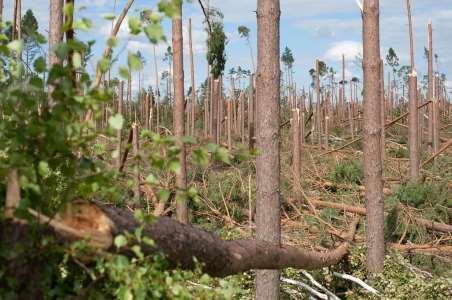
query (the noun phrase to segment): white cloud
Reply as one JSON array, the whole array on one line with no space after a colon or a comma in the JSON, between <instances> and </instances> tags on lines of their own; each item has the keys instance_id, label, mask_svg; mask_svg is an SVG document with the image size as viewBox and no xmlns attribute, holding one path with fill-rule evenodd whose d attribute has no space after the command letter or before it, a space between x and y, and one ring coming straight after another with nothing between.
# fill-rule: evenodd
<instances>
[{"instance_id":1,"label":"white cloud","mask_svg":"<svg viewBox=\"0 0 452 300\"><path fill-rule=\"evenodd\" d=\"M352 41L344 41L340 42L337 42L332 45L326 52L324 55L325 59L332 61L339 61L342 59L342 55L344 55L348 58L351 59L355 59L356 56L361 55L362 51L362 45L360 42Z\"/></svg>"}]
</instances>

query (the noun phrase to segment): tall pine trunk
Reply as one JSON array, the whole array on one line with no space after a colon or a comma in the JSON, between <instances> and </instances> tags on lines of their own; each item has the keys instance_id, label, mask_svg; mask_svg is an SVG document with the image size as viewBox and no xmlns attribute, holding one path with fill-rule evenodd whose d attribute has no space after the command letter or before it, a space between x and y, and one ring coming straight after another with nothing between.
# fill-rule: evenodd
<instances>
[{"instance_id":1,"label":"tall pine trunk","mask_svg":"<svg viewBox=\"0 0 452 300\"><path fill-rule=\"evenodd\" d=\"M49 28L49 67L58 64L62 62L54 52L55 46L61 42L62 42L63 36L62 28L63 24L63 10L64 0L51 0L50 3ZM48 90L48 104L51 108L53 104L52 95L54 88L52 85L49 85Z\"/></svg>"},{"instance_id":2,"label":"tall pine trunk","mask_svg":"<svg viewBox=\"0 0 452 300\"><path fill-rule=\"evenodd\" d=\"M174 104L173 109L173 129L177 144L180 148L179 158L180 170L176 176L176 184L178 191L176 197L176 216L177 220L183 223L188 223L188 213L187 200L186 200L183 192L186 188L186 158L185 147L182 141L184 134L184 115L185 110L184 87L183 53L182 15L182 2L178 3L175 15L172 21L172 35L173 57Z\"/></svg>"},{"instance_id":3,"label":"tall pine trunk","mask_svg":"<svg viewBox=\"0 0 452 300\"><path fill-rule=\"evenodd\" d=\"M384 260L384 212L381 149L381 117L380 113L381 105L381 89L378 83L380 79L380 50L379 27L379 0L365 0L363 10L363 64L364 86L364 142L363 147L364 159L365 193L367 214L366 225L367 263L368 271L372 274L382 273Z\"/></svg>"},{"instance_id":4,"label":"tall pine trunk","mask_svg":"<svg viewBox=\"0 0 452 300\"><path fill-rule=\"evenodd\" d=\"M279 244L281 239L280 230L280 161L279 142L280 134L279 130L280 66L279 56L280 52L280 33L279 29L280 23L280 0L258 0L257 15L258 47L257 79L256 94L259 103L256 107L257 111L257 146L260 152L256 162L257 183L256 206L256 239L268 241ZM279 282L280 272L276 270L257 270L256 275L256 299L279 299Z\"/></svg>"}]
</instances>

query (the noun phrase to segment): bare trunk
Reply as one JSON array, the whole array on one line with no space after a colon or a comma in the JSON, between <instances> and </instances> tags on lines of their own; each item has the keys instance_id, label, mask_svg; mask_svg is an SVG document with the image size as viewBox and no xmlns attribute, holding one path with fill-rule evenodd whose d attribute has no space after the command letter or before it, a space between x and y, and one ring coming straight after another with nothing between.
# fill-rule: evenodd
<instances>
[{"instance_id":1,"label":"bare trunk","mask_svg":"<svg viewBox=\"0 0 452 300\"><path fill-rule=\"evenodd\" d=\"M232 150L232 103L232 99L228 99L230 100L227 100L227 141L228 149L231 150Z\"/></svg>"},{"instance_id":2,"label":"bare trunk","mask_svg":"<svg viewBox=\"0 0 452 300\"><path fill-rule=\"evenodd\" d=\"M248 128L249 146L249 150L254 149L255 141L255 133L254 114L255 116L254 109L254 74L252 74L250 78L249 92L248 101Z\"/></svg>"},{"instance_id":3,"label":"bare trunk","mask_svg":"<svg viewBox=\"0 0 452 300\"><path fill-rule=\"evenodd\" d=\"M281 237L280 232L280 176L279 131L280 121L279 110L280 88L280 62L279 58L280 50L279 44L280 40L279 28L280 20L280 0L258 0L257 15L258 47L257 79L256 96L260 104L256 106L257 112L257 145L260 153L256 161L257 186L256 203L256 239L269 242L279 245ZM256 299L279 299L279 271L259 270L256 274Z\"/></svg>"},{"instance_id":4,"label":"bare trunk","mask_svg":"<svg viewBox=\"0 0 452 300\"><path fill-rule=\"evenodd\" d=\"M414 42L412 22L411 11L411 0L407 0L408 20L409 26L410 48L410 63L409 86L409 122L409 152L410 158L409 162L410 168L410 179L413 183L419 181L419 134L418 132L419 128L419 121L418 119L419 115L417 109L418 105L417 102L418 98L417 93L417 76L414 63Z\"/></svg>"},{"instance_id":5,"label":"bare trunk","mask_svg":"<svg viewBox=\"0 0 452 300\"><path fill-rule=\"evenodd\" d=\"M194 137L195 134L196 104L195 74L195 70L193 52L192 28L192 20L190 17L189 22L189 44L190 54L191 76L191 89L192 87L191 96L191 122L190 127L191 133Z\"/></svg>"},{"instance_id":6,"label":"bare trunk","mask_svg":"<svg viewBox=\"0 0 452 300\"><path fill-rule=\"evenodd\" d=\"M118 169L120 168L122 161L122 156L121 158L122 150L122 130L120 129L118 130L117 131L117 144L116 149L117 153L116 164ZM123 114L123 109L124 89L124 81L121 81L120 84L119 88L118 107L118 114Z\"/></svg>"},{"instance_id":7,"label":"bare trunk","mask_svg":"<svg viewBox=\"0 0 452 300\"><path fill-rule=\"evenodd\" d=\"M156 102L155 100L156 114L156 130L155 130L158 134L159 130L160 110L160 100L159 81L159 77L157 61L156 52L156 47L154 44L153 51L154 56L155 80L156 80L155 85L155 96Z\"/></svg>"},{"instance_id":8,"label":"bare trunk","mask_svg":"<svg viewBox=\"0 0 452 300\"><path fill-rule=\"evenodd\" d=\"M49 63L50 67L57 64L61 64L61 61L54 52L55 46L61 42L62 42L63 38L62 25L63 27L63 10L64 0L51 0L50 3L49 28ZM51 107L53 106L52 94L54 89L54 85L48 85L48 106Z\"/></svg>"},{"instance_id":9,"label":"bare trunk","mask_svg":"<svg viewBox=\"0 0 452 300\"><path fill-rule=\"evenodd\" d=\"M301 128L300 112L298 108L294 107L292 110L292 124L293 156L292 162L293 172L293 189L295 201L297 202L301 201L301 182L300 184L301 176L301 145L300 138L301 140L300 126Z\"/></svg>"},{"instance_id":10,"label":"bare trunk","mask_svg":"<svg viewBox=\"0 0 452 300\"><path fill-rule=\"evenodd\" d=\"M382 59L380 61L380 72L381 76L380 76L381 98L381 150L381 155L382 167L384 170L385 152L385 133L386 115L386 111L384 87L384 63ZM417 111L417 106L416 109Z\"/></svg>"},{"instance_id":11,"label":"bare trunk","mask_svg":"<svg viewBox=\"0 0 452 300\"><path fill-rule=\"evenodd\" d=\"M211 99L211 117L210 115L211 123L211 136L214 143L217 144L219 143L219 138L218 140L219 134L218 122L219 110L218 105L219 103L218 98L220 97L219 92L220 94L220 81L219 79L215 79L211 82L213 82L213 91Z\"/></svg>"},{"instance_id":12,"label":"bare trunk","mask_svg":"<svg viewBox=\"0 0 452 300\"><path fill-rule=\"evenodd\" d=\"M139 155L139 131L137 123L132 124L133 138L133 151L135 163L134 166L134 203L135 205L139 205L140 201L140 193L141 195L140 188L140 164L138 159Z\"/></svg>"},{"instance_id":13,"label":"bare trunk","mask_svg":"<svg viewBox=\"0 0 452 300\"><path fill-rule=\"evenodd\" d=\"M367 269L372 274L383 272L384 252L385 248L384 239L384 213L383 190L381 153L381 116L380 112L381 106L381 89L378 84L380 76L380 50L379 27L379 0L365 0L363 12L363 63L364 85L364 142L363 146L364 160L365 193L367 214L366 225L367 263Z\"/></svg>"},{"instance_id":14,"label":"bare trunk","mask_svg":"<svg viewBox=\"0 0 452 300\"><path fill-rule=\"evenodd\" d=\"M183 223L188 223L188 210L187 201L184 195L187 183L186 182L186 158L185 147L182 141L184 134L184 113L185 109L184 92L184 81L183 58L183 45L182 22L182 3L178 3L176 13L172 21L172 29L173 60L174 101L173 114L173 129L177 144L180 148L179 160L180 170L176 177L176 185L178 190L176 197L176 216L177 220Z\"/></svg>"},{"instance_id":15,"label":"bare trunk","mask_svg":"<svg viewBox=\"0 0 452 300\"><path fill-rule=\"evenodd\" d=\"M432 101L428 106L428 149L430 153L433 153L433 95L433 35L432 24L431 22L427 24L428 38L428 83L427 100Z\"/></svg>"}]
</instances>

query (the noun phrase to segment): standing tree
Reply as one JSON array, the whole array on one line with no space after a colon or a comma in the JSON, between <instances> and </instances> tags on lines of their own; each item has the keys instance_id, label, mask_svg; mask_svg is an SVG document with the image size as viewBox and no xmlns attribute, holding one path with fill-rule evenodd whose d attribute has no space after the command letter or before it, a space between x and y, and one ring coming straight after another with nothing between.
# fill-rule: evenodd
<instances>
[{"instance_id":1,"label":"standing tree","mask_svg":"<svg viewBox=\"0 0 452 300\"><path fill-rule=\"evenodd\" d=\"M280 124L279 108L280 88L280 62L279 58L280 52L280 34L279 30L280 20L280 0L257 0L257 6L258 56L256 88L258 102L257 109L257 146L261 152L256 161L257 184L256 205L256 239L279 244L281 239L280 230L280 158L279 143L280 134L279 130ZM256 299L279 299L279 280L280 272L276 270L257 270L256 275Z\"/></svg>"},{"instance_id":2,"label":"standing tree","mask_svg":"<svg viewBox=\"0 0 452 300\"><path fill-rule=\"evenodd\" d=\"M284 65L286 68L286 85L288 89L288 93L291 93L292 85L292 70L294 62L294 58L291 50L286 46L284 51L282 55L281 56L281 61Z\"/></svg>"},{"instance_id":3,"label":"standing tree","mask_svg":"<svg viewBox=\"0 0 452 300\"><path fill-rule=\"evenodd\" d=\"M49 65L51 66L56 65L61 63L61 61L58 57L55 52L55 48L63 39L63 33L62 29L63 23L63 10L64 0L51 0L50 3L49 28ZM54 89L52 84L50 84L48 90L48 104L50 108L53 104L52 97L52 93Z\"/></svg>"},{"instance_id":4,"label":"standing tree","mask_svg":"<svg viewBox=\"0 0 452 300\"><path fill-rule=\"evenodd\" d=\"M433 127L433 99L434 95L433 82L434 78L433 77L433 53L432 30L432 24L430 21L428 24L428 53L427 51L428 57L428 93L427 97L428 97L427 101L432 101L428 105L428 118L429 116L428 125L428 149L431 154L433 153L434 125Z\"/></svg>"},{"instance_id":5,"label":"standing tree","mask_svg":"<svg viewBox=\"0 0 452 300\"><path fill-rule=\"evenodd\" d=\"M184 87L183 50L182 17L182 1L177 0L175 4L176 12L172 20L172 45L174 50L173 61L174 100L173 115L173 127L175 138L180 149L179 160L180 169L176 176L176 186L178 190L176 196L176 216L177 220L183 223L188 223L188 206L183 192L186 188L186 154L185 147L182 141L184 134L184 123L185 110Z\"/></svg>"},{"instance_id":6,"label":"standing tree","mask_svg":"<svg viewBox=\"0 0 452 300\"><path fill-rule=\"evenodd\" d=\"M413 182L417 182L419 179L419 132L418 134L419 126L418 102L417 87L417 76L415 68L414 59L414 44L412 20L411 11L411 0L406 0L408 15L408 20L410 43L410 62L409 87L409 152L410 180Z\"/></svg>"},{"instance_id":7,"label":"standing tree","mask_svg":"<svg viewBox=\"0 0 452 300\"><path fill-rule=\"evenodd\" d=\"M381 105L381 89L379 84L375 84L380 81L380 49L379 26L379 0L364 0L363 12L362 16L363 22L363 65L364 87L364 141L363 145L365 189L365 196L367 203L366 207L367 211L366 228L367 260L367 265L368 271L372 274L380 273L383 269L385 244L384 243L384 213L383 190L381 153L381 147L380 143L381 135L381 117L380 113Z\"/></svg>"},{"instance_id":8,"label":"standing tree","mask_svg":"<svg viewBox=\"0 0 452 300\"><path fill-rule=\"evenodd\" d=\"M241 38L245 38L247 43L249 47L251 60L252 62L252 69L254 73L256 69L255 68L254 55L251 43L250 42L250 29L247 27L242 25L238 27L238 32Z\"/></svg>"},{"instance_id":9,"label":"standing tree","mask_svg":"<svg viewBox=\"0 0 452 300\"><path fill-rule=\"evenodd\" d=\"M40 38L40 34L38 32L38 22L33 13L30 9L28 9L22 19L22 36L24 45L25 57L25 64L27 69L30 70L30 64L34 59L36 55L41 51L40 46L38 40Z\"/></svg>"}]
</instances>

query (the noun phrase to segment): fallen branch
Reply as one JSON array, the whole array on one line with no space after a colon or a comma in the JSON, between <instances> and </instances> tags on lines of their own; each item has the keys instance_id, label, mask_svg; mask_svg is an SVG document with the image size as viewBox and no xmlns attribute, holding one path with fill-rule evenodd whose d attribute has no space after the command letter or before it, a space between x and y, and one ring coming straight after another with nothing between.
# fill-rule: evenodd
<instances>
[{"instance_id":1,"label":"fallen branch","mask_svg":"<svg viewBox=\"0 0 452 300\"><path fill-rule=\"evenodd\" d=\"M309 200L314 206L318 207L331 208L364 216L366 215L366 208L354 205L348 205L341 203L328 202L324 201L316 200ZM418 217L412 219L417 224L431 230L447 233L452 233L452 225L436 222L422 218Z\"/></svg>"},{"instance_id":2,"label":"fallen branch","mask_svg":"<svg viewBox=\"0 0 452 300\"><path fill-rule=\"evenodd\" d=\"M170 218L162 217L157 218L155 222L144 224L143 235L154 240L155 246L153 247L142 245L142 250L145 255L151 255L158 251L162 251L172 265L179 266L184 269L193 269L196 265L194 258L203 265L203 271L213 276L223 277L247 271L251 269L279 269L290 267L311 270L336 264L347 254L350 243L355 235L358 218L352 222L348 231L346 240L336 248L325 252L310 251L287 245L280 245L258 240L238 240L226 241L209 232L194 227L190 225L180 223ZM136 221L132 211L115 207L111 205L99 204L78 201L71 204L65 212L52 219L33 211L33 215L46 225L53 229L58 235L70 240L86 239L87 243L93 247L108 251L117 251L112 242L115 236L124 232L133 232L142 225ZM123 254L130 254L126 246Z\"/></svg>"},{"instance_id":3,"label":"fallen branch","mask_svg":"<svg viewBox=\"0 0 452 300\"><path fill-rule=\"evenodd\" d=\"M359 285L367 291L373 294L378 295L380 294L377 290L367 284L362 280L358 278L348 274L343 274L335 272L333 272L333 275L340 278L351 281L358 284Z\"/></svg>"},{"instance_id":4,"label":"fallen branch","mask_svg":"<svg viewBox=\"0 0 452 300\"><path fill-rule=\"evenodd\" d=\"M448 147L452 146L452 139L449 140L449 141L444 144L441 148L428 159L424 162L421 164L421 168L422 168L426 165L432 161L439 155L445 151Z\"/></svg>"},{"instance_id":5,"label":"fallen branch","mask_svg":"<svg viewBox=\"0 0 452 300\"><path fill-rule=\"evenodd\" d=\"M328 295L321 293L316 290L308 285L300 281L293 280L293 279L286 278L282 277L281 280L282 282L300 287L306 290L311 294L320 299L329 300Z\"/></svg>"},{"instance_id":6,"label":"fallen branch","mask_svg":"<svg viewBox=\"0 0 452 300\"><path fill-rule=\"evenodd\" d=\"M322 285L314 279L314 278L311 274L304 270L300 270L301 273L316 287L322 291L329 296L328 299L329 300L331 299L336 300L340 300L340 298L338 297L333 293L327 289Z\"/></svg>"}]
</instances>

